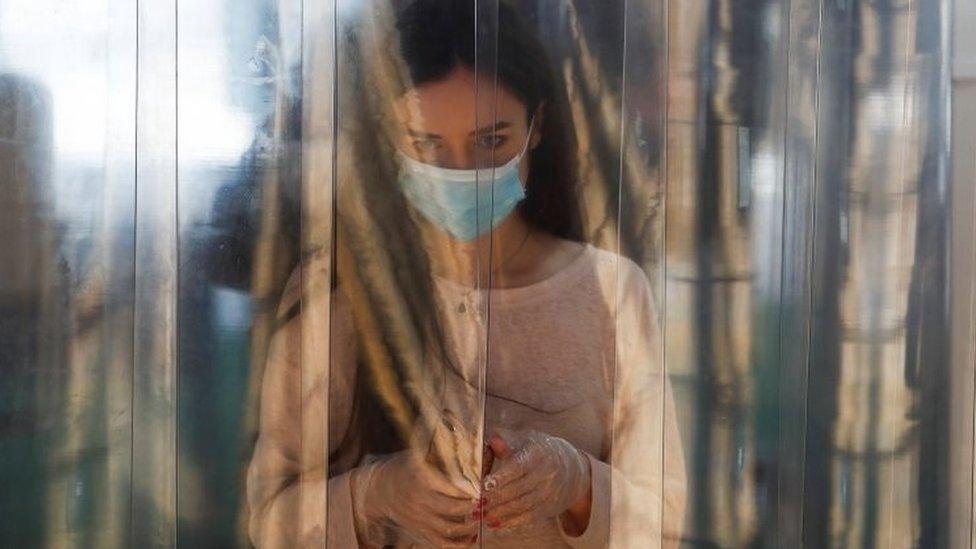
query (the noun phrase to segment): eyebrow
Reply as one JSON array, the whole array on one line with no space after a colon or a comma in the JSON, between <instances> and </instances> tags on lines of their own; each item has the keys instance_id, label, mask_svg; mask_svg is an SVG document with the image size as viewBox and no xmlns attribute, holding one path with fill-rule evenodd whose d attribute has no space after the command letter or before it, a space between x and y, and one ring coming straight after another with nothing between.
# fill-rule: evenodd
<instances>
[{"instance_id":1,"label":"eyebrow","mask_svg":"<svg viewBox=\"0 0 976 549\"><path fill-rule=\"evenodd\" d=\"M469 135L473 135L485 133L490 133L501 130L509 128L512 124L506 121L501 121L494 124L488 125L477 129L469 133Z\"/></svg>"},{"instance_id":2,"label":"eyebrow","mask_svg":"<svg viewBox=\"0 0 976 549\"><path fill-rule=\"evenodd\" d=\"M437 134L423 132L407 127L406 130L408 134L414 137L425 138L434 138L438 139L442 137Z\"/></svg>"},{"instance_id":3,"label":"eyebrow","mask_svg":"<svg viewBox=\"0 0 976 549\"><path fill-rule=\"evenodd\" d=\"M490 133L508 128L512 126L511 122L502 121L497 123L479 128L473 131L468 135L475 135L479 134ZM442 137L438 134L424 132L408 127L406 129L407 133L414 137L433 139L439 139Z\"/></svg>"}]
</instances>

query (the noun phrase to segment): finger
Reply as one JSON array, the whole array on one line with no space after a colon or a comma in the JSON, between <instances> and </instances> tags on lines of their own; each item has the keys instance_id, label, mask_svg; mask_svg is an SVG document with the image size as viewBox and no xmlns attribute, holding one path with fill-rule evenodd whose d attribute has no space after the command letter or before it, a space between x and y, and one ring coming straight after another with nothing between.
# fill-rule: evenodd
<instances>
[{"instance_id":1,"label":"finger","mask_svg":"<svg viewBox=\"0 0 976 549\"><path fill-rule=\"evenodd\" d=\"M522 479L532 469L531 464L534 458L535 453L531 447L517 451L506 459L502 461L502 464L499 470L489 475L484 482L484 488L486 492L496 492L511 483Z\"/></svg>"},{"instance_id":2,"label":"finger","mask_svg":"<svg viewBox=\"0 0 976 549\"><path fill-rule=\"evenodd\" d=\"M445 539L453 539L458 540L467 539L479 531L480 525L477 521L471 520L470 517L460 521L435 515L430 515L428 522L429 526L437 533L438 537Z\"/></svg>"},{"instance_id":3,"label":"finger","mask_svg":"<svg viewBox=\"0 0 976 549\"><path fill-rule=\"evenodd\" d=\"M508 516L507 518L498 520L494 529L505 530L517 528L532 523L538 522L540 519L536 512L537 507L533 507L523 512Z\"/></svg>"},{"instance_id":4,"label":"finger","mask_svg":"<svg viewBox=\"0 0 976 549\"><path fill-rule=\"evenodd\" d=\"M509 457L512 453L516 452L526 444L526 433L496 426L492 431L492 435L488 440L488 444L496 454L502 454L497 457Z\"/></svg>"},{"instance_id":5,"label":"finger","mask_svg":"<svg viewBox=\"0 0 976 549\"><path fill-rule=\"evenodd\" d=\"M543 478L538 472L528 470L524 476L502 487L496 489L488 494L485 508L486 512L491 511L508 502L518 498L530 491L537 490L542 486Z\"/></svg>"},{"instance_id":6,"label":"finger","mask_svg":"<svg viewBox=\"0 0 976 549\"><path fill-rule=\"evenodd\" d=\"M488 444L494 455L501 459L506 459L511 451L511 447L507 441L497 432L490 437Z\"/></svg>"},{"instance_id":7,"label":"finger","mask_svg":"<svg viewBox=\"0 0 976 549\"><path fill-rule=\"evenodd\" d=\"M483 484L485 492L489 500L492 499L493 495L500 492L504 488L515 482L517 482L524 478L528 473L525 467L518 464L508 464L486 478Z\"/></svg>"},{"instance_id":8,"label":"finger","mask_svg":"<svg viewBox=\"0 0 976 549\"><path fill-rule=\"evenodd\" d=\"M470 518L472 512L478 509L477 504L477 500L469 499L462 500L439 495L434 493L430 498L425 501L424 506L426 510L441 516L450 517L456 520L466 520Z\"/></svg>"},{"instance_id":9,"label":"finger","mask_svg":"<svg viewBox=\"0 0 976 549\"><path fill-rule=\"evenodd\" d=\"M419 475L423 482L433 491L445 497L463 501L473 501L474 497L452 482L439 470L427 464L419 465Z\"/></svg>"},{"instance_id":10,"label":"finger","mask_svg":"<svg viewBox=\"0 0 976 549\"><path fill-rule=\"evenodd\" d=\"M502 500L490 501L488 507L485 512L486 518L489 522L496 520L504 521L509 517L527 510L536 505L540 497L544 497L539 489L541 484L534 483L530 484L521 485L518 491L512 491Z\"/></svg>"},{"instance_id":11,"label":"finger","mask_svg":"<svg viewBox=\"0 0 976 549\"><path fill-rule=\"evenodd\" d=\"M420 512L415 510L400 517L397 521L405 535L414 538L420 538L425 544L440 547L445 545L458 544L462 546L480 530L480 524L472 521L462 522L452 520L427 512Z\"/></svg>"},{"instance_id":12,"label":"finger","mask_svg":"<svg viewBox=\"0 0 976 549\"><path fill-rule=\"evenodd\" d=\"M440 516L459 521L472 520L472 513L479 509L478 500L472 499L461 500L452 498L431 492L424 498L411 503L415 509L424 514Z\"/></svg>"},{"instance_id":13,"label":"finger","mask_svg":"<svg viewBox=\"0 0 976 549\"><path fill-rule=\"evenodd\" d=\"M421 499L409 502L403 502L398 506L398 514L408 517L415 523L431 522L427 517L443 517L444 520L461 523L473 520L471 513L476 508L474 503L470 501L462 502L444 497L433 493L431 493Z\"/></svg>"},{"instance_id":14,"label":"finger","mask_svg":"<svg viewBox=\"0 0 976 549\"><path fill-rule=\"evenodd\" d=\"M495 453L490 444L491 443L486 443L483 450L482 469L481 475L483 479L487 475L491 472L495 456Z\"/></svg>"}]
</instances>

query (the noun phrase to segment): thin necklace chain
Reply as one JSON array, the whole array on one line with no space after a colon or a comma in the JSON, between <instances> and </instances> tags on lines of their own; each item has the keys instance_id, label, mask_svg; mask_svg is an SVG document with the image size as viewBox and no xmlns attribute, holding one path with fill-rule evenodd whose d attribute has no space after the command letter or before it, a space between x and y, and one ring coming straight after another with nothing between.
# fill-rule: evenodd
<instances>
[{"instance_id":1,"label":"thin necklace chain","mask_svg":"<svg viewBox=\"0 0 976 549\"><path fill-rule=\"evenodd\" d=\"M494 275L496 273L517 255L524 246L527 241L531 235L533 231L532 227L529 226L523 239L517 248L496 267L489 271L490 275Z\"/></svg>"}]
</instances>

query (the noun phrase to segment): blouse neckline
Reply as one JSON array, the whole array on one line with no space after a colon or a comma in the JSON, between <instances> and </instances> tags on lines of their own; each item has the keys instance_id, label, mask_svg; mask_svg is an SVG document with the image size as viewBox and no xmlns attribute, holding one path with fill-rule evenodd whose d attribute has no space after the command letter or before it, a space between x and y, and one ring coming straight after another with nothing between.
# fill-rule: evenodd
<instances>
[{"instance_id":1,"label":"blouse neckline","mask_svg":"<svg viewBox=\"0 0 976 549\"><path fill-rule=\"evenodd\" d=\"M437 286L454 295L467 297L476 293L483 297L487 292L491 305L532 302L551 295L553 290L567 282L571 281L573 277L591 263L590 259L595 249L590 243L584 243L584 249L571 262L558 271L543 279L528 285L508 288L477 288L461 284L435 274L434 279Z\"/></svg>"}]
</instances>

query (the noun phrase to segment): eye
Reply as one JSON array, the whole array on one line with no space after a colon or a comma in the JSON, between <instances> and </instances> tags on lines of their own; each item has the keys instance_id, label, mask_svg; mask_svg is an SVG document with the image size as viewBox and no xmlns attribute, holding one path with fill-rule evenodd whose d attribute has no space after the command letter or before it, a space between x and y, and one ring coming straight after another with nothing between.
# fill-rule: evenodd
<instances>
[{"instance_id":1,"label":"eye","mask_svg":"<svg viewBox=\"0 0 976 549\"><path fill-rule=\"evenodd\" d=\"M418 139L413 141L413 146L417 151L424 152L428 152L433 151L439 148L439 143L437 140L429 139Z\"/></svg>"},{"instance_id":2,"label":"eye","mask_svg":"<svg viewBox=\"0 0 976 549\"><path fill-rule=\"evenodd\" d=\"M493 149L499 147L507 141L507 137L494 134L486 134L476 138L476 146L480 149Z\"/></svg>"}]
</instances>

